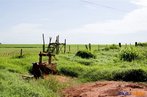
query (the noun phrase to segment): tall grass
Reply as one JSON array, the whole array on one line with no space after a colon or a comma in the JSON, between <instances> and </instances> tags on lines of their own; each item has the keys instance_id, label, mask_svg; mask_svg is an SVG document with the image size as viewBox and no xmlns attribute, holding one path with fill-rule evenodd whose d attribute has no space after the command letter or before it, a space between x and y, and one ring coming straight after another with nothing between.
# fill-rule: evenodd
<instances>
[{"instance_id":1,"label":"tall grass","mask_svg":"<svg viewBox=\"0 0 147 97\"><path fill-rule=\"evenodd\" d=\"M63 54L62 51L60 55L56 55L57 60L56 61L53 57L53 62L57 63L57 68L60 74L68 76L75 77L79 80L83 82L95 81L100 80L125 80L131 76L137 76L142 75L141 79L139 78L134 80L139 81L146 81L145 77L147 77L146 75L147 69L147 47L137 47L133 48L133 54L137 54L137 59L130 61L120 60L120 51L123 55L125 51L131 51L126 49L123 51L122 49L126 47L124 46L120 47L119 49L117 45L92 45L92 48L91 53L95 53L93 54L96 55L96 58L92 58L86 59L79 57L75 56L76 52L78 51L77 49L77 45L71 45L71 50L69 53ZM25 81L27 80L22 79L21 75L24 74L28 74L28 71L31 67L33 62L38 62L38 55L41 50L42 52L42 48L38 47L32 46L33 48L26 48L31 46L32 45L24 45L27 46L21 45L16 45L10 46L12 45L6 45L6 48L4 45L0 47L0 95L3 97L60 97L59 91L67 86L66 85L66 84L61 83L52 78L49 80L42 80L44 79ZM19 54L20 48L24 49L23 50L24 57L22 58L16 57L20 55ZM86 50L85 45L79 45L79 50ZM47 58L43 58L44 61L47 61ZM109 48L106 51L105 48ZM145 53L141 53L142 50ZM139 58L141 54L142 58ZM122 56L127 59L126 56ZM130 80L128 81L132 81L132 79ZM132 50L131 53L132 55Z\"/></svg>"},{"instance_id":2,"label":"tall grass","mask_svg":"<svg viewBox=\"0 0 147 97\"><path fill-rule=\"evenodd\" d=\"M139 49L135 47L131 46L126 46L128 47L123 48L120 53L120 59L126 61L130 61L131 62L132 61L143 57L142 54L143 53L142 50Z\"/></svg>"}]
</instances>

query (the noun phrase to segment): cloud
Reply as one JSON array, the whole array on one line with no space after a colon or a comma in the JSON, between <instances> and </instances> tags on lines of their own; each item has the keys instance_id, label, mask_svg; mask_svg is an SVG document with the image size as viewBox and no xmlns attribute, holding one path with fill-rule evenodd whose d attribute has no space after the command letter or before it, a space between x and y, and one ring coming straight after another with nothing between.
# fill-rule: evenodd
<instances>
[{"instance_id":1,"label":"cloud","mask_svg":"<svg viewBox=\"0 0 147 97\"><path fill-rule=\"evenodd\" d=\"M2 42L7 43L42 43L42 39L41 34L45 32L46 38L47 41L48 36L53 36L53 39L57 34L61 35L61 39L62 41L65 37L66 38L68 43L113 43L124 41L126 44L126 42L139 41L139 40L143 41L147 40L145 36L147 35L146 33L147 31L147 7L147 0L129 0L138 7L134 10L126 14L125 15L122 19L114 20L107 20L102 22L96 21L95 23L87 24L81 26L77 28L55 32L56 31L59 29L51 30L51 26L50 28L47 28L45 24L27 23L21 23L14 25L6 30L2 33L0 38ZM45 18L41 21L45 20L45 21L49 19Z\"/></svg>"},{"instance_id":2,"label":"cloud","mask_svg":"<svg viewBox=\"0 0 147 97\"><path fill-rule=\"evenodd\" d=\"M26 23L22 23L14 25L13 26L6 30L4 30L6 31L2 33L1 41L4 43L21 43L19 44L28 43L36 43L36 42L40 43L39 38L41 41L41 37L40 37L43 31L42 26L44 26L40 24Z\"/></svg>"},{"instance_id":3,"label":"cloud","mask_svg":"<svg viewBox=\"0 0 147 97\"><path fill-rule=\"evenodd\" d=\"M142 6L147 7L147 0L132 0L132 2L136 4L137 5L138 5Z\"/></svg>"},{"instance_id":4,"label":"cloud","mask_svg":"<svg viewBox=\"0 0 147 97\"><path fill-rule=\"evenodd\" d=\"M63 34L63 33L54 32L50 32L50 30L43 27L45 26L44 24L28 23L20 23L15 25L14 25L9 28L10 29L4 30L6 31L2 33L1 38L0 38L2 43L11 43L16 44L14 43L19 44L28 44L26 43L30 44L33 43L31 44L38 43L42 43L42 36L43 32L45 34L45 38L46 42L48 42L48 38L53 36L53 42L55 39L56 35Z\"/></svg>"},{"instance_id":5,"label":"cloud","mask_svg":"<svg viewBox=\"0 0 147 97\"><path fill-rule=\"evenodd\" d=\"M118 20L110 20L102 22L95 22L97 23L88 24L81 26L81 27L69 30L68 32L73 32L74 34L78 33L77 34L81 33L86 34L90 33L93 34L121 34L134 33L139 32L143 32L147 31L147 26L146 28L147 22L147 7L143 7L146 6L147 6L147 0L133 0L133 3L137 5L138 6L142 5L142 7L139 7L139 8L132 11L125 15L122 19Z\"/></svg>"},{"instance_id":6,"label":"cloud","mask_svg":"<svg viewBox=\"0 0 147 97\"><path fill-rule=\"evenodd\" d=\"M37 24L25 23L21 23L16 25L15 25L10 28L9 32L12 33L17 33L21 34L26 33L24 34L29 33L34 33L35 32L36 33L41 31L42 24L41 26L41 24Z\"/></svg>"}]
</instances>

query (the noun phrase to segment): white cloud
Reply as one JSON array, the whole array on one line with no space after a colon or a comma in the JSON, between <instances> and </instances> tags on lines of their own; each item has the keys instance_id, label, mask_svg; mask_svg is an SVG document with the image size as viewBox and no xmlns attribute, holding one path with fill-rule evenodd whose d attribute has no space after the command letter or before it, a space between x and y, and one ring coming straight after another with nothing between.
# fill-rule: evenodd
<instances>
[{"instance_id":1,"label":"white cloud","mask_svg":"<svg viewBox=\"0 0 147 97\"><path fill-rule=\"evenodd\" d=\"M41 26L41 24L37 24L25 23L22 23L15 25L10 28L9 33L17 33L21 34L26 33L24 34L29 33L34 33L35 32L36 33L41 31L42 24Z\"/></svg>"},{"instance_id":2,"label":"white cloud","mask_svg":"<svg viewBox=\"0 0 147 97\"><path fill-rule=\"evenodd\" d=\"M56 34L57 35L58 35L60 34L57 32L49 32L49 29L45 29L43 24L27 23L21 23L19 24L13 25L13 26L3 32L2 35L1 39L2 43L12 43L21 44L25 43L23 44L32 43L42 43L42 36L43 32L45 35L45 39L48 44L48 38L53 36L53 41L55 41ZM62 33L60 33L61 36Z\"/></svg>"},{"instance_id":3,"label":"white cloud","mask_svg":"<svg viewBox=\"0 0 147 97\"><path fill-rule=\"evenodd\" d=\"M38 43L42 42L38 40L41 40L41 34L43 31L41 27L43 26L40 24L24 23L19 23L21 24L17 24L13 26L6 30L4 31L6 32L2 33L2 35L1 39L3 43L21 43L19 44L28 43Z\"/></svg>"},{"instance_id":4,"label":"white cloud","mask_svg":"<svg viewBox=\"0 0 147 97\"><path fill-rule=\"evenodd\" d=\"M141 7L138 8L127 14L120 20L110 20L103 22L95 22L97 23L83 25L83 26L78 28L69 30L68 32L73 32L75 34L83 33L84 34L89 34L87 33L96 34L119 34L130 33L134 33L138 32L147 31L147 17L146 19L147 15L147 7L144 7L144 6L147 6L147 0L133 0L136 5L138 6L142 5L143 7Z\"/></svg>"},{"instance_id":5,"label":"white cloud","mask_svg":"<svg viewBox=\"0 0 147 97\"><path fill-rule=\"evenodd\" d=\"M138 5L143 6L147 6L147 0L132 0L132 2Z\"/></svg>"},{"instance_id":6,"label":"white cloud","mask_svg":"<svg viewBox=\"0 0 147 97\"><path fill-rule=\"evenodd\" d=\"M49 36L53 36L53 39L57 34L61 35L61 39L62 41L65 37L66 38L68 43L111 43L125 41L126 40L130 42L131 41L132 42L141 40L142 41L146 40L146 39L145 35L147 35L147 34L144 34L143 33L147 32L147 8L147 0L129 0L131 1L138 6L138 9L136 9L131 12L130 12L123 17L122 19L118 20L110 20L102 22L97 21L97 22L89 24L86 24L78 28L67 30L69 31L61 31L64 33L60 33L51 31L52 30L48 28L44 28L45 25L41 24L27 23L22 23L15 25L14 25L10 28L9 28L5 31L6 32L1 34L1 38L2 42L7 43L42 43L42 39L41 34L44 32L46 36L46 41L48 37ZM41 20L43 21L44 19L45 21L49 19L45 18ZM143 35L137 34L141 32ZM55 31L58 31L58 29L55 29ZM133 35L134 37L131 36Z\"/></svg>"}]
</instances>

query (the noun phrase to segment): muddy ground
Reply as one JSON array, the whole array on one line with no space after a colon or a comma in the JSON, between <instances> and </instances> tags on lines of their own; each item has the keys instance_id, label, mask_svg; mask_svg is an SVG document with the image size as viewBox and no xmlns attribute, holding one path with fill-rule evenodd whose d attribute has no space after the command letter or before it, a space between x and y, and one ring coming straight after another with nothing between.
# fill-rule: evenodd
<instances>
[{"instance_id":1,"label":"muddy ground","mask_svg":"<svg viewBox=\"0 0 147 97\"><path fill-rule=\"evenodd\" d=\"M147 85L144 83L137 83L125 82L109 81L99 81L97 82L89 83L81 84L83 85L74 86L70 88L64 89L62 92L64 97L147 97Z\"/></svg>"}]
</instances>

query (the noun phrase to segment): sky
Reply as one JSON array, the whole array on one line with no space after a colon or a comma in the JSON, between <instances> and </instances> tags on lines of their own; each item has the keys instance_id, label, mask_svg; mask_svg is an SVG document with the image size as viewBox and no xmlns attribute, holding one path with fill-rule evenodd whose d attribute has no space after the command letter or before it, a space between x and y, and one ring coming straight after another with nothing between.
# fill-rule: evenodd
<instances>
[{"instance_id":1,"label":"sky","mask_svg":"<svg viewBox=\"0 0 147 97\"><path fill-rule=\"evenodd\" d=\"M4 44L38 44L42 43L42 33L46 34L45 35L46 43L48 42L48 37L52 37L54 42L56 36L60 34L60 42L64 42L64 39L67 39L67 44L85 44L89 43L98 44L107 44L120 43L118 42L124 43L147 42L147 4L147 0L0 0L0 42Z\"/></svg>"}]
</instances>

